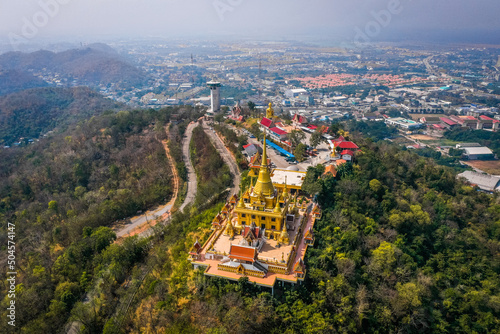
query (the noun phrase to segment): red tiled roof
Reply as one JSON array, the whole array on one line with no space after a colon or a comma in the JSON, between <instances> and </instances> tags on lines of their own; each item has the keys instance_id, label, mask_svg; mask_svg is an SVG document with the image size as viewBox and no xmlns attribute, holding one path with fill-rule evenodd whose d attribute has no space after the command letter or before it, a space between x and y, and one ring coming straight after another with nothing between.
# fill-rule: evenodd
<instances>
[{"instance_id":1,"label":"red tiled roof","mask_svg":"<svg viewBox=\"0 0 500 334\"><path fill-rule=\"evenodd\" d=\"M197 239L191 250L189 254L194 255L199 254L202 249L202 247L198 241Z\"/></svg>"},{"instance_id":2,"label":"red tiled roof","mask_svg":"<svg viewBox=\"0 0 500 334\"><path fill-rule=\"evenodd\" d=\"M273 126L273 121L268 118L264 117L263 117L260 122L260 124L261 124L267 128L271 126L272 124Z\"/></svg>"},{"instance_id":3,"label":"red tiled roof","mask_svg":"<svg viewBox=\"0 0 500 334\"><path fill-rule=\"evenodd\" d=\"M441 130L445 128L444 127L438 124L434 124L433 127L434 127Z\"/></svg>"},{"instance_id":4,"label":"red tiled roof","mask_svg":"<svg viewBox=\"0 0 500 334\"><path fill-rule=\"evenodd\" d=\"M448 118L444 117L440 117L440 120L448 125L452 126L454 125L458 125L457 123L453 121Z\"/></svg>"},{"instance_id":5,"label":"red tiled roof","mask_svg":"<svg viewBox=\"0 0 500 334\"><path fill-rule=\"evenodd\" d=\"M293 120L293 121L298 122L302 124L302 123L306 123L307 121L305 117L298 114L295 114Z\"/></svg>"},{"instance_id":6,"label":"red tiled roof","mask_svg":"<svg viewBox=\"0 0 500 334\"><path fill-rule=\"evenodd\" d=\"M231 245L229 256L232 259L236 259L240 260L253 262L255 259L257 255L257 249L253 247L244 246L236 245Z\"/></svg>"},{"instance_id":7,"label":"red tiled roof","mask_svg":"<svg viewBox=\"0 0 500 334\"><path fill-rule=\"evenodd\" d=\"M341 155L347 155L354 156L354 155L353 151L349 150L343 150L341 153Z\"/></svg>"},{"instance_id":8,"label":"red tiled roof","mask_svg":"<svg viewBox=\"0 0 500 334\"><path fill-rule=\"evenodd\" d=\"M229 118L235 121L237 121L242 122L244 118L241 114L240 116L230 116Z\"/></svg>"},{"instance_id":9,"label":"red tiled roof","mask_svg":"<svg viewBox=\"0 0 500 334\"><path fill-rule=\"evenodd\" d=\"M318 127L314 125L309 125L306 127L312 130L316 130Z\"/></svg>"},{"instance_id":10,"label":"red tiled roof","mask_svg":"<svg viewBox=\"0 0 500 334\"><path fill-rule=\"evenodd\" d=\"M250 236L254 239L259 237L260 233L261 232L259 227L255 227L254 229L250 228L252 227L246 226L243 233L243 236L246 238Z\"/></svg>"},{"instance_id":11,"label":"red tiled roof","mask_svg":"<svg viewBox=\"0 0 500 334\"><path fill-rule=\"evenodd\" d=\"M332 140L332 143L336 146L337 146L341 143L345 141L345 138L343 136L339 136L338 138Z\"/></svg>"},{"instance_id":12,"label":"red tiled roof","mask_svg":"<svg viewBox=\"0 0 500 334\"><path fill-rule=\"evenodd\" d=\"M491 121L495 123L499 122L500 121L496 120L484 115L482 115L478 117L481 118L483 120Z\"/></svg>"},{"instance_id":13,"label":"red tiled roof","mask_svg":"<svg viewBox=\"0 0 500 334\"><path fill-rule=\"evenodd\" d=\"M277 127L272 127L274 128L270 128L270 132L271 131L281 136L282 135L286 135L287 133L287 132Z\"/></svg>"},{"instance_id":14,"label":"red tiled roof","mask_svg":"<svg viewBox=\"0 0 500 334\"><path fill-rule=\"evenodd\" d=\"M343 149L359 149L359 147L354 143L350 141L342 141L338 146Z\"/></svg>"},{"instance_id":15,"label":"red tiled roof","mask_svg":"<svg viewBox=\"0 0 500 334\"><path fill-rule=\"evenodd\" d=\"M264 119L263 117L260 123L262 125L269 128L272 124L272 120L269 119L264 117Z\"/></svg>"}]
</instances>

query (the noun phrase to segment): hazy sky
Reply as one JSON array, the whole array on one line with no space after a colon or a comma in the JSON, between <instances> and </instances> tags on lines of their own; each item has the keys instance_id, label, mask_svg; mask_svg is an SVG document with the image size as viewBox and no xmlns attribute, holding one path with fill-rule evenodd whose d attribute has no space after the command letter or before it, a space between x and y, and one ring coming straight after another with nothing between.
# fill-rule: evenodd
<instances>
[{"instance_id":1,"label":"hazy sky","mask_svg":"<svg viewBox=\"0 0 500 334\"><path fill-rule=\"evenodd\" d=\"M349 39L353 39L359 30L374 40L425 31L437 34L453 32L470 36L485 31L500 33L500 0L288 0L78 0L0 0L0 33L3 38L14 35L33 40L39 38L59 36L65 37L132 36L160 36L171 38L210 34L215 36L252 37L282 37L291 39L305 35ZM374 14L382 12L388 15L382 15L377 24ZM393 9L391 14L387 9Z\"/></svg>"}]
</instances>

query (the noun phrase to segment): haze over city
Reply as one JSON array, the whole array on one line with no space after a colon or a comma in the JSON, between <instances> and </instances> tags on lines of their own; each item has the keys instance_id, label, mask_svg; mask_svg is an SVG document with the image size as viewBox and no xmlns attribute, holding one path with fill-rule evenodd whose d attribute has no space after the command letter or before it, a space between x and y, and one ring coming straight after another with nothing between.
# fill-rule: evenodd
<instances>
[{"instance_id":1,"label":"haze over city","mask_svg":"<svg viewBox=\"0 0 500 334\"><path fill-rule=\"evenodd\" d=\"M79 39L92 40L109 37L158 37L167 38L190 37L235 38L276 38L350 41L356 37L357 28L363 31L371 29L370 41L401 40L438 41L445 39L451 42L483 42L495 44L500 42L494 32L500 28L498 17L500 2L493 0L472 1L468 0L445 0L431 1L396 0L372 1L366 0L344 1L338 0L292 1L280 0L276 1L212 0L205 1L153 0L140 1L132 0L79 1L75 0L33 0L18 2L10 1L1 5L0 12L0 30L4 40L15 35L25 37L34 42L44 38ZM36 34L31 34L33 30L25 27L31 23L35 26ZM379 27L370 26L370 22L379 22Z\"/></svg>"}]
</instances>

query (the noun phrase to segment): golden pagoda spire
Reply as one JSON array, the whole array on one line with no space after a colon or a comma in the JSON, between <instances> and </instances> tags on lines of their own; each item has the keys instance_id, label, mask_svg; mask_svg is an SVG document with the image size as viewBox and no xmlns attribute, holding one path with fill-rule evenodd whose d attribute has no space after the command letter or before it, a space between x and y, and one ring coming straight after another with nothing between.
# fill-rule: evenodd
<instances>
[{"instance_id":1,"label":"golden pagoda spire","mask_svg":"<svg viewBox=\"0 0 500 334\"><path fill-rule=\"evenodd\" d=\"M279 201L279 195L276 201L276 205L274 209L275 214L276 213L280 213L281 211L281 209Z\"/></svg>"},{"instance_id":2,"label":"golden pagoda spire","mask_svg":"<svg viewBox=\"0 0 500 334\"><path fill-rule=\"evenodd\" d=\"M289 192L288 194L287 183L287 176L285 176L285 183L283 193L283 197L284 199L288 198Z\"/></svg>"},{"instance_id":3,"label":"golden pagoda spire","mask_svg":"<svg viewBox=\"0 0 500 334\"><path fill-rule=\"evenodd\" d=\"M235 232L234 233L234 228L232 224L231 220L228 220L227 227L226 226L225 234L230 236L230 238L234 238Z\"/></svg>"},{"instance_id":4,"label":"golden pagoda spire","mask_svg":"<svg viewBox=\"0 0 500 334\"><path fill-rule=\"evenodd\" d=\"M254 195L259 196L263 195L266 196L272 196L274 193L274 187L272 183L269 171L267 164L267 159L266 138L266 134L264 130L263 152L262 157L262 161L259 173L258 178L254 187Z\"/></svg>"},{"instance_id":5,"label":"golden pagoda spire","mask_svg":"<svg viewBox=\"0 0 500 334\"><path fill-rule=\"evenodd\" d=\"M286 222L284 220L282 231L280 235L280 242L285 243L283 244L288 244L289 242L289 235L288 235Z\"/></svg>"},{"instance_id":6,"label":"golden pagoda spire","mask_svg":"<svg viewBox=\"0 0 500 334\"><path fill-rule=\"evenodd\" d=\"M240 195L239 204L238 202L237 208L242 208L244 207L244 203L243 198L242 190L240 187Z\"/></svg>"}]
</instances>

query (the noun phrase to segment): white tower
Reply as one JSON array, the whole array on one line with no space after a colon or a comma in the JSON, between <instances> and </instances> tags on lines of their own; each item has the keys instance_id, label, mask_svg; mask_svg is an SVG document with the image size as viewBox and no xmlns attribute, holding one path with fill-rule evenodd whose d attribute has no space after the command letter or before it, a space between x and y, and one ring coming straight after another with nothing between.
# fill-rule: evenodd
<instances>
[{"instance_id":1,"label":"white tower","mask_svg":"<svg viewBox=\"0 0 500 334\"><path fill-rule=\"evenodd\" d=\"M207 86L210 88L211 92L211 108L213 113L216 113L220 111L220 90L221 84L222 83L211 80L213 81L207 82Z\"/></svg>"}]
</instances>

